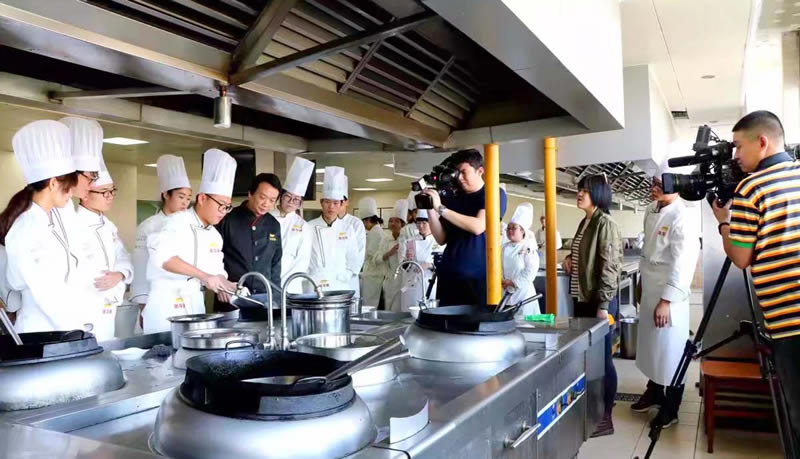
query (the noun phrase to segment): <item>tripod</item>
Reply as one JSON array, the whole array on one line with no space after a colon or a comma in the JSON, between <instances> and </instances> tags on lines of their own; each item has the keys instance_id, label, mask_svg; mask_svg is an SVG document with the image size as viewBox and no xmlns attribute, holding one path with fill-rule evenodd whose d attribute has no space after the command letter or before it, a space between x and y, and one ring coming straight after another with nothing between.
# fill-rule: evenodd
<instances>
[{"instance_id":1,"label":"tripod","mask_svg":"<svg viewBox=\"0 0 800 459\"><path fill-rule=\"evenodd\" d=\"M729 337L699 352L699 347L715 307L731 265L731 260L726 257L719 275L716 280L709 303L693 340L687 340L684 351L668 388L676 388L683 382L691 360L702 357L743 336L752 336L763 378L768 381L773 401L773 407L777 422L778 431L786 457L794 458L796 451L787 407L780 382L776 378L774 362L771 356L771 339L759 330L752 289L747 271L743 270L744 278L752 321L741 321L738 329ZM661 406L649 432L650 444L644 459L649 459L660 436L663 426L662 420L666 418L665 413L677 413L681 400L673 399L668 397L665 403Z\"/></svg>"}]
</instances>

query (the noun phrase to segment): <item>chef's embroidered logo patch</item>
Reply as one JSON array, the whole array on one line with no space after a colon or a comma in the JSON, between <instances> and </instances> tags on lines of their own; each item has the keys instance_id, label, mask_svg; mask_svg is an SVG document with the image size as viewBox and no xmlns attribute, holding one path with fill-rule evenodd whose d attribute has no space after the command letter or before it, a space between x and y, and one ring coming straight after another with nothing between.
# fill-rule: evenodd
<instances>
[{"instance_id":1,"label":"chef's embroidered logo patch","mask_svg":"<svg viewBox=\"0 0 800 459\"><path fill-rule=\"evenodd\" d=\"M348 238L347 233L345 232L340 232L338 236L338 239L341 240L347 240Z\"/></svg>"},{"instance_id":2,"label":"chef's embroidered logo patch","mask_svg":"<svg viewBox=\"0 0 800 459\"><path fill-rule=\"evenodd\" d=\"M222 250L221 249L215 242L211 242L209 246L209 252L212 253L221 253Z\"/></svg>"},{"instance_id":3,"label":"chef's embroidered logo patch","mask_svg":"<svg viewBox=\"0 0 800 459\"><path fill-rule=\"evenodd\" d=\"M291 227L291 231L296 232L302 232L302 225L294 225Z\"/></svg>"},{"instance_id":4,"label":"chef's embroidered logo patch","mask_svg":"<svg viewBox=\"0 0 800 459\"><path fill-rule=\"evenodd\" d=\"M669 228L669 226L663 226L659 229L658 234L660 236L666 236L668 232Z\"/></svg>"},{"instance_id":5,"label":"chef's embroidered logo patch","mask_svg":"<svg viewBox=\"0 0 800 459\"><path fill-rule=\"evenodd\" d=\"M277 241L276 235L272 233L270 233L269 236L269 241L273 242Z\"/></svg>"}]
</instances>

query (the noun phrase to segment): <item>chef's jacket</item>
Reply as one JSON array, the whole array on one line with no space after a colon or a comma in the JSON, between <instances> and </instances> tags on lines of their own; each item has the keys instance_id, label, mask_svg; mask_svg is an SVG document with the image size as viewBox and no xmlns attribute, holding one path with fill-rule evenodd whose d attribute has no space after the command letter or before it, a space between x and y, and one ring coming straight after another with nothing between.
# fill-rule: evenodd
<instances>
[{"instance_id":1,"label":"chef's jacket","mask_svg":"<svg viewBox=\"0 0 800 459\"><path fill-rule=\"evenodd\" d=\"M391 235L382 240L378 250L374 257L374 261L380 267L384 274L383 287L384 306L386 310L401 312L402 306L401 290L403 282L402 276L393 277L400 262L403 251L402 241L399 236L395 240ZM396 245L398 245L398 251L385 260L382 256Z\"/></svg>"},{"instance_id":2,"label":"chef's jacket","mask_svg":"<svg viewBox=\"0 0 800 459\"><path fill-rule=\"evenodd\" d=\"M89 293L93 283L87 274L86 265L86 246L82 244L83 239L76 234L74 226L70 228L62 213L55 209L47 212L35 202L16 219L6 236L7 261L6 274L10 289L21 291L22 305L17 314L15 330L20 333L83 329L85 324L92 323L96 318L96 311L101 307L99 298ZM73 226L75 221L73 208L70 222Z\"/></svg>"},{"instance_id":3,"label":"chef's jacket","mask_svg":"<svg viewBox=\"0 0 800 459\"><path fill-rule=\"evenodd\" d=\"M94 278L101 277L106 271L117 272L123 274L123 280L110 289L102 291L95 287L92 293L101 300L101 308L96 312L97 318L94 322L93 332L99 341L104 341L115 338L114 332L116 309L122 303L127 284L131 283L134 274L131 258L118 235L118 230L115 224L102 215L80 206L77 211L77 220L90 235L88 244L89 252L87 260L95 274Z\"/></svg>"},{"instance_id":4,"label":"chef's jacket","mask_svg":"<svg viewBox=\"0 0 800 459\"><path fill-rule=\"evenodd\" d=\"M384 238L384 232L380 225L376 224L367 232L366 239L365 262L361 276L361 292L362 304L370 306L379 306L380 298L384 276L383 268L375 260L375 255L379 250L381 242Z\"/></svg>"},{"instance_id":5,"label":"chef's jacket","mask_svg":"<svg viewBox=\"0 0 800 459\"><path fill-rule=\"evenodd\" d=\"M297 212L292 212L282 217L278 209L274 209L269 213L280 223L280 229L282 250L280 284L281 288L291 275L300 272L304 273L308 271L310 261L312 244L312 229ZM293 282L287 289L288 293L303 293L302 282Z\"/></svg>"},{"instance_id":6,"label":"chef's jacket","mask_svg":"<svg viewBox=\"0 0 800 459\"><path fill-rule=\"evenodd\" d=\"M421 265L425 265L424 270L424 278L421 290L419 284L419 273L416 267L408 266L407 270L403 271L400 292L399 312L406 312L409 306L415 306L425 298L422 292L427 292L429 282L433 274L434 252L443 252L444 248L438 244L432 234L425 237L418 235L413 239L405 240L399 248L402 262L408 260L415 261ZM431 292L430 298L436 298L436 284Z\"/></svg>"},{"instance_id":7,"label":"chef's jacket","mask_svg":"<svg viewBox=\"0 0 800 459\"><path fill-rule=\"evenodd\" d=\"M359 273L352 271L353 266L348 264L347 255L348 251L357 251L356 241L351 237L351 232L343 219L336 218L330 225L321 216L309 222L312 232L312 247L308 273L323 290L352 290L352 280ZM307 282L303 282L305 291L309 292L313 291L311 287Z\"/></svg>"},{"instance_id":8,"label":"chef's jacket","mask_svg":"<svg viewBox=\"0 0 800 459\"><path fill-rule=\"evenodd\" d=\"M366 242L366 232L365 227L362 221L356 217L350 214L346 214L342 218L349 234L349 238L353 243L355 250L348 252L347 259L348 270L356 274L349 280L350 290L354 291L356 296L360 296L359 274L365 262Z\"/></svg>"},{"instance_id":9,"label":"chef's jacket","mask_svg":"<svg viewBox=\"0 0 800 459\"><path fill-rule=\"evenodd\" d=\"M231 211L216 227L222 237L223 242L224 266L229 278L233 282L238 282L241 276L248 272L255 271L261 273L276 286L280 286L282 249L281 240L281 227L277 220L268 213L258 218L247 206L246 201ZM253 278L249 278L244 285L253 293L266 293L266 288L260 280Z\"/></svg>"},{"instance_id":10,"label":"chef's jacket","mask_svg":"<svg viewBox=\"0 0 800 459\"><path fill-rule=\"evenodd\" d=\"M226 276L223 260L223 240L218 231L212 226L204 226L193 208L169 215L162 230L148 238L149 260L147 274L152 287L143 313L144 333L150 333L166 331L171 329L167 317L190 314L202 314L206 311L201 281L195 278L167 271L163 268L163 264L173 257L177 257L208 274Z\"/></svg>"},{"instance_id":11,"label":"chef's jacket","mask_svg":"<svg viewBox=\"0 0 800 459\"><path fill-rule=\"evenodd\" d=\"M503 279L512 281L514 285L505 289L506 292L511 294L506 303L512 306L536 294L535 288L533 283L538 273L539 265L539 258L536 248L536 241L528 238L518 242L507 241L502 247L502 257ZM526 315L539 313L538 302L531 302L520 311Z\"/></svg>"},{"instance_id":12,"label":"chef's jacket","mask_svg":"<svg viewBox=\"0 0 800 459\"><path fill-rule=\"evenodd\" d=\"M147 218L137 227L136 236L136 244L133 253L134 276L131 285L131 293L130 300L135 303L146 305L150 289L150 283L147 277L147 270L149 254L148 249L148 237L153 234L160 232L166 222L167 216L160 209L157 213Z\"/></svg>"}]
</instances>

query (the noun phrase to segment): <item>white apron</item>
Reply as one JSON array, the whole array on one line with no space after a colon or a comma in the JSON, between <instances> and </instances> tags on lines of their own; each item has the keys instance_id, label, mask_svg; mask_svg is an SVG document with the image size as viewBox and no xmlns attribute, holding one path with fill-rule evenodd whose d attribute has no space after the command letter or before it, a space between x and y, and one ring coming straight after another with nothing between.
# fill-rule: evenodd
<instances>
[{"instance_id":1,"label":"white apron","mask_svg":"<svg viewBox=\"0 0 800 459\"><path fill-rule=\"evenodd\" d=\"M368 306L373 306L377 307L379 305L384 275L382 267L375 262L375 255L378 251L384 236L383 230L380 225L376 224L372 229L368 231L366 237L365 262L361 276L360 283L362 304Z\"/></svg>"},{"instance_id":2,"label":"white apron","mask_svg":"<svg viewBox=\"0 0 800 459\"><path fill-rule=\"evenodd\" d=\"M682 200L678 199L657 213L656 202L650 205L645 216L645 241L640 264L642 296L639 312L636 365L649 379L660 385L668 385L681 358L685 344L689 337L690 314L689 310L690 288L699 252L699 225L688 213ZM665 328L655 328L654 310L662 298L671 301L669 322Z\"/></svg>"},{"instance_id":3,"label":"white apron","mask_svg":"<svg viewBox=\"0 0 800 459\"><path fill-rule=\"evenodd\" d=\"M354 290L356 298L360 296L360 281L359 276L365 263L366 243L366 232L365 227L362 221L356 217L350 214L346 214L342 219L348 232L349 240L351 247L347 254L347 260L348 270L353 274L349 280L349 290Z\"/></svg>"},{"instance_id":4,"label":"white apron","mask_svg":"<svg viewBox=\"0 0 800 459\"><path fill-rule=\"evenodd\" d=\"M506 303L513 306L537 293L533 284L538 273L539 265L539 256L535 248L536 244L533 239L525 239L518 243L508 242L502 246L502 261L503 279L514 281L514 286L506 288L504 293L511 293ZM538 301L534 301L524 306L519 313L525 315L540 314Z\"/></svg>"},{"instance_id":5,"label":"white apron","mask_svg":"<svg viewBox=\"0 0 800 459\"><path fill-rule=\"evenodd\" d=\"M167 217L162 211L158 211L157 213L146 219L137 227L136 236L136 245L132 254L132 258L134 269L134 274L131 285L131 292L130 301L139 304L146 304L150 288L150 284L147 278L147 271L149 254L148 249L148 239L150 235L160 232L166 221Z\"/></svg>"},{"instance_id":6,"label":"white apron","mask_svg":"<svg viewBox=\"0 0 800 459\"><path fill-rule=\"evenodd\" d=\"M419 273L416 267L408 267L407 270L401 273L402 280L401 282L399 312L407 312L409 306L414 306L418 305L420 301L424 299L424 293L427 292L429 282L433 274L433 270L427 266L424 270L424 278L421 290L419 284ZM424 265L433 266L433 253L443 251L442 247L437 244L433 236L430 235L423 239L419 236L412 240L408 240L399 248L402 255L402 261L412 260ZM436 282L431 293L430 298L436 298ZM413 244L413 248L409 245L409 241Z\"/></svg>"},{"instance_id":7,"label":"white apron","mask_svg":"<svg viewBox=\"0 0 800 459\"><path fill-rule=\"evenodd\" d=\"M330 226L320 217L309 222L312 229L312 249L308 273L323 290L332 291L351 290L351 281L353 274L348 269L346 254L352 247L348 232L343 220L337 219ZM307 282L303 282L304 286L304 291L309 292L313 291L312 287Z\"/></svg>"},{"instance_id":8,"label":"white apron","mask_svg":"<svg viewBox=\"0 0 800 459\"><path fill-rule=\"evenodd\" d=\"M281 227L282 256L281 263L281 288L290 275L300 272L304 273L308 271L312 247L312 228L296 213L292 212L282 217L278 209L274 209L270 213L277 219ZM303 293L302 282L296 280L288 288L288 293Z\"/></svg>"},{"instance_id":9,"label":"white apron","mask_svg":"<svg viewBox=\"0 0 800 459\"><path fill-rule=\"evenodd\" d=\"M402 299L400 290L401 290L403 280L401 276L395 278L394 274L400 262L400 257L403 251L402 247L398 249L397 253L391 256L387 260L383 260L383 255L390 250L394 245L399 244L402 240L401 238L395 239L390 236L382 241L378 251L375 256L375 262L380 265L385 276L382 284L384 301L384 306L387 311L393 311L400 312Z\"/></svg>"},{"instance_id":10,"label":"white apron","mask_svg":"<svg viewBox=\"0 0 800 459\"><path fill-rule=\"evenodd\" d=\"M151 286L147 304L143 312L144 333L152 333L170 330L170 324L166 319L172 316L188 314L201 314L206 312L201 282L197 279L169 272L162 268L163 263L175 256L209 274L216 275L226 275L223 263L222 238L213 226L204 227L192 208L169 216L161 232L151 236L149 244L152 250L149 257L148 274Z\"/></svg>"}]
</instances>

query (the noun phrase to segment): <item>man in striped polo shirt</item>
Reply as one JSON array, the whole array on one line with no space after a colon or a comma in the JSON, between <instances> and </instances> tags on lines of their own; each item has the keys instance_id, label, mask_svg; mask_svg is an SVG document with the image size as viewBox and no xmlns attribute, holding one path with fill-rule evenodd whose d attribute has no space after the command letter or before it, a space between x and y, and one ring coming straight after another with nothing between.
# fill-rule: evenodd
<instances>
[{"instance_id":1,"label":"man in striped polo shirt","mask_svg":"<svg viewBox=\"0 0 800 459\"><path fill-rule=\"evenodd\" d=\"M732 202L721 208L716 202L713 209L718 222L726 253L735 265L742 269L750 267L757 296L764 315L766 329L774 342L774 356L776 368L789 408L795 445L800 445L800 365L796 362L800 354L800 163L785 151L783 126L775 114L765 111L756 111L745 116L733 127L733 142L736 147L736 159L744 172L753 173L739 183Z\"/></svg>"}]
</instances>

